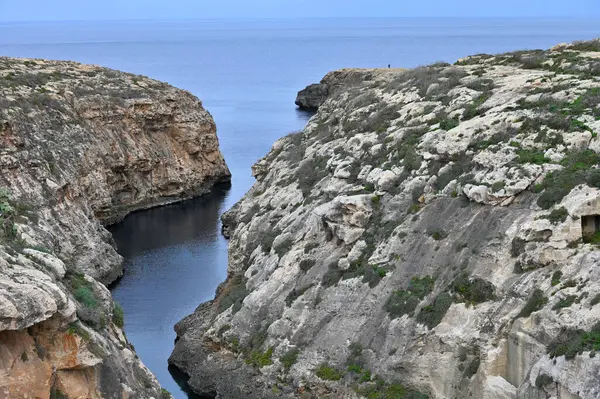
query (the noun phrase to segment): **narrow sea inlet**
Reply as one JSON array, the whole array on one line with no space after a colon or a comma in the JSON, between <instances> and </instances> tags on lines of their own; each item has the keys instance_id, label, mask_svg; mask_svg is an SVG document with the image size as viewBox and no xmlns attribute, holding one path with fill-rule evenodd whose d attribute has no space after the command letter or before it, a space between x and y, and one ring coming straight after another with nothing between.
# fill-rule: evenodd
<instances>
[{"instance_id":1,"label":"narrow sea inlet","mask_svg":"<svg viewBox=\"0 0 600 399\"><path fill-rule=\"evenodd\" d=\"M224 21L74 23L17 23L0 25L0 54L18 57L38 57L69 60L97 64L159 79L190 91L199 97L216 121L221 149L233 175L232 187L219 186L210 195L181 203L132 214L111 229L120 253L125 257L125 275L112 288L114 297L125 309L125 332L142 360L176 399L191 398L180 376L173 377L166 364L176 338L172 327L201 303L212 299L216 288L227 276L227 242L220 234L220 215L242 197L254 182L250 169L252 164L266 154L275 140L291 132L301 130L310 116L295 110L294 101L297 90L317 81L328 71L347 67L412 67L442 60L453 63L458 57L483 52L494 53L524 48L546 48L557 43L600 36L597 21L476 19L457 21L453 19L340 19L300 20Z\"/></svg>"},{"instance_id":2,"label":"narrow sea inlet","mask_svg":"<svg viewBox=\"0 0 600 399\"><path fill-rule=\"evenodd\" d=\"M113 297L124 307L126 317L125 332L146 365L153 371L163 385L177 397L184 397L185 393L172 378L167 368L167 360L171 352L175 336L173 325L192 312L197 305L213 298L216 287L225 279L227 266L227 243L220 233L219 216L224 209L229 188L225 186L218 186L210 195L180 203L131 214L122 222L112 227L111 231L121 254L125 257L125 274L112 288Z\"/></svg>"}]
</instances>

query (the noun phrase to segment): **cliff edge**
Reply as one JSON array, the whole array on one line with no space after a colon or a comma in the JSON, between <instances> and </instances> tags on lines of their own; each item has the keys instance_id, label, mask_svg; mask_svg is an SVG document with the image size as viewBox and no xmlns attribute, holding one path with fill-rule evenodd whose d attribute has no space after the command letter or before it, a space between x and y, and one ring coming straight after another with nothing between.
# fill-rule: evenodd
<instances>
[{"instance_id":1,"label":"cliff edge","mask_svg":"<svg viewBox=\"0 0 600 399\"><path fill-rule=\"evenodd\" d=\"M148 78L89 65L32 59L0 58L0 398L158 398L165 394L154 377L142 364L124 335L122 310L112 302L110 293L105 286L122 274L122 261L105 226L120 220L131 211L181 200L209 192L216 183L228 181L230 174L219 150L214 121L198 99L189 93Z\"/></svg>"},{"instance_id":2,"label":"cliff edge","mask_svg":"<svg viewBox=\"0 0 600 399\"><path fill-rule=\"evenodd\" d=\"M467 57L452 65L441 63L409 70L343 70L328 75L326 88L310 90L327 95L310 103L319 109L303 131L278 140L269 153L252 167L257 183L222 219L229 237L229 279L219 288L215 300L203 305L176 326L178 341L169 361L190 375L190 386L198 393L226 398L363 398L596 398L600 396L600 306L600 137L600 40L537 50ZM338 83L330 90L332 78Z\"/></svg>"}]
</instances>

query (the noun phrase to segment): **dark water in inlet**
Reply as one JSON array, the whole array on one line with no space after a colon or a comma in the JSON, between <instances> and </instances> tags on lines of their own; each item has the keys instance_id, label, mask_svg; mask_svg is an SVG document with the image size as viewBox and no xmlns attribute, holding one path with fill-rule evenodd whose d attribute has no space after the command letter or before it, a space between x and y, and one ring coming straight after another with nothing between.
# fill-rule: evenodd
<instances>
[{"instance_id":1,"label":"dark water in inlet","mask_svg":"<svg viewBox=\"0 0 600 399\"><path fill-rule=\"evenodd\" d=\"M126 259L125 276L113 289L114 296L125 309L127 334L145 363L177 398L188 397L167 371L167 359L173 347L173 325L202 302L212 298L216 287L226 277L227 243L221 236L218 216L242 196L251 186L250 166L266 152L277 138L303 127L308 116L295 110L293 102L297 90L320 79L327 71L344 67L410 67L442 60L451 62L462 56L482 52L499 52L527 48L546 48L557 43L600 36L600 25L596 20L404 19L317 19L313 20L224 20L173 22L118 22L20 23L0 24L0 55L62 59L98 64L153 77L186 89L199 96L216 120L222 149L234 176L231 190L219 188L213 195L184 203L133 214L112 230L120 252Z\"/></svg>"}]
</instances>

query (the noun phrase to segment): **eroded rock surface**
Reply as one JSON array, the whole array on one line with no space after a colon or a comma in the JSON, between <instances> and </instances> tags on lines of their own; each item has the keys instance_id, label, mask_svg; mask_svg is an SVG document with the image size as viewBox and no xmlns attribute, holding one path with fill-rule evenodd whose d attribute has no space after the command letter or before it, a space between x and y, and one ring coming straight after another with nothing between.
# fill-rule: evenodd
<instances>
[{"instance_id":1,"label":"eroded rock surface","mask_svg":"<svg viewBox=\"0 0 600 399\"><path fill-rule=\"evenodd\" d=\"M331 91L303 132L282 138L252 170L257 180L251 191L222 218L230 238L229 277L212 300L177 325L178 343L169 361L190 375L190 384L197 392L227 398L297 397L382 398L599 398L600 298L599 238L600 192L600 41L563 45L551 50L475 56L459 60L455 65L441 64L409 70L370 70Z\"/></svg>"},{"instance_id":2,"label":"eroded rock surface","mask_svg":"<svg viewBox=\"0 0 600 399\"><path fill-rule=\"evenodd\" d=\"M189 93L148 78L97 67L69 62L0 58L0 398L159 398L162 394L158 382L139 360L122 331L122 310L114 305L106 285L122 274L122 258L116 251L110 234L103 226L119 221L131 211L168 203L206 193L217 183L229 180L230 174L219 150L214 121L198 99Z\"/></svg>"},{"instance_id":3,"label":"eroded rock surface","mask_svg":"<svg viewBox=\"0 0 600 399\"><path fill-rule=\"evenodd\" d=\"M340 90L346 90L352 86L359 86L374 79L382 79L386 75L391 78L401 69L390 69L386 70L372 69L362 69L348 68L328 73L319 83L309 85L298 93L295 103L300 109L311 111L316 111L326 101L328 97L332 96Z\"/></svg>"}]
</instances>

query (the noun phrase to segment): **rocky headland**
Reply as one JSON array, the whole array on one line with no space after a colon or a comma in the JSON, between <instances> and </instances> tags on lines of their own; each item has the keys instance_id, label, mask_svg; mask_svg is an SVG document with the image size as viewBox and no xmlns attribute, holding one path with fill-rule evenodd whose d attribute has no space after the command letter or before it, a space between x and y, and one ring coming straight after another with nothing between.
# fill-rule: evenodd
<instances>
[{"instance_id":1,"label":"rocky headland","mask_svg":"<svg viewBox=\"0 0 600 399\"><path fill-rule=\"evenodd\" d=\"M0 398L170 398L140 361L123 333L123 311L112 300L106 285L122 274L122 258L116 251L110 234L104 227L120 220L132 211L169 203L209 192L216 183L228 181L231 176L219 150L214 121L198 99L189 93L148 78L89 65L31 59L0 58Z\"/></svg>"},{"instance_id":2,"label":"rocky headland","mask_svg":"<svg viewBox=\"0 0 600 399\"><path fill-rule=\"evenodd\" d=\"M228 280L218 288L215 300L204 304L175 327L179 338L169 362L190 375L189 385L198 393L218 398L478 398L485 399L600 398L600 250L600 40L595 40L541 50L466 57L453 65L441 63L409 70L342 70L328 74L322 83L300 93L297 103L303 108L318 110L304 130L278 140L269 153L252 167L257 183L223 218L224 231L230 238Z\"/></svg>"}]
</instances>

